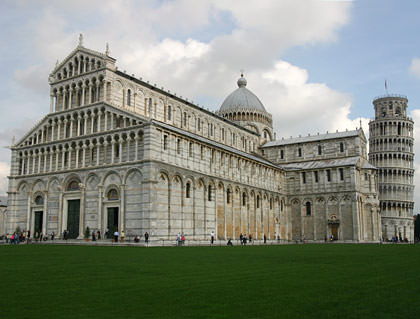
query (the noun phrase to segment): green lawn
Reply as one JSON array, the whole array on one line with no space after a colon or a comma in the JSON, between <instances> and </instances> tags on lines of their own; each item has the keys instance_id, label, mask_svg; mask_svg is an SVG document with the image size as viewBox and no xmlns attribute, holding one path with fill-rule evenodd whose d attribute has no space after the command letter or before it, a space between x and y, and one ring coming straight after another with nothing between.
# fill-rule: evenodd
<instances>
[{"instance_id":1,"label":"green lawn","mask_svg":"<svg viewBox=\"0 0 420 319\"><path fill-rule=\"evenodd\" d=\"M343 245L327 244L321 245L261 246L233 247L177 247L155 248L33 245L0 246L0 318L233 318L237 319L254 318L420 318L420 245Z\"/></svg>"}]
</instances>

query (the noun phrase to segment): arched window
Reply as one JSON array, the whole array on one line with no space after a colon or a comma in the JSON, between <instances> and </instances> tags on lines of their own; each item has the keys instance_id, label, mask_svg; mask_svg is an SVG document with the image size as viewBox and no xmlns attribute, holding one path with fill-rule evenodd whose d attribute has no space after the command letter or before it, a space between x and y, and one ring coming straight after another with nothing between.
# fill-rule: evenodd
<instances>
[{"instance_id":1,"label":"arched window","mask_svg":"<svg viewBox=\"0 0 420 319\"><path fill-rule=\"evenodd\" d=\"M212 199L212 188L210 184L208 187L208 201L211 201Z\"/></svg>"},{"instance_id":2,"label":"arched window","mask_svg":"<svg viewBox=\"0 0 420 319\"><path fill-rule=\"evenodd\" d=\"M302 157L302 149L300 148L298 148L298 157Z\"/></svg>"},{"instance_id":3,"label":"arched window","mask_svg":"<svg viewBox=\"0 0 420 319\"><path fill-rule=\"evenodd\" d=\"M230 197L231 193L230 189L227 189L226 194L226 201L229 205L230 201Z\"/></svg>"},{"instance_id":4,"label":"arched window","mask_svg":"<svg viewBox=\"0 0 420 319\"><path fill-rule=\"evenodd\" d=\"M119 195L116 189L111 189L110 191L109 189L107 196L108 200L112 201L119 200Z\"/></svg>"},{"instance_id":5,"label":"arched window","mask_svg":"<svg viewBox=\"0 0 420 319\"><path fill-rule=\"evenodd\" d=\"M318 155L322 155L322 146L320 145L318 145Z\"/></svg>"},{"instance_id":6,"label":"arched window","mask_svg":"<svg viewBox=\"0 0 420 319\"><path fill-rule=\"evenodd\" d=\"M197 123L197 130L200 131L201 129L201 122L200 118L198 118Z\"/></svg>"},{"instance_id":7,"label":"arched window","mask_svg":"<svg viewBox=\"0 0 420 319\"><path fill-rule=\"evenodd\" d=\"M177 139L177 154L180 154L181 152L181 140L179 139Z\"/></svg>"},{"instance_id":8,"label":"arched window","mask_svg":"<svg viewBox=\"0 0 420 319\"><path fill-rule=\"evenodd\" d=\"M167 150L168 144L168 136L166 135L164 135L163 144L163 149L166 150Z\"/></svg>"},{"instance_id":9,"label":"arched window","mask_svg":"<svg viewBox=\"0 0 420 319\"><path fill-rule=\"evenodd\" d=\"M148 111L149 115L151 115L152 109L152 98L149 98L148 105Z\"/></svg>"},{"instance_id":10,"label":"arched window","mask_svg":"<svg viewBox=\"0 0 420 319\"><path fill-rule=\"evenodd\" d=\"M264 131L264 138L267 138L267 131Z\"/></svg>"},{"instance_id":11,"label":"arched window","mask_svg":"<svg viewBox=\"0 0 420 319\"><path fill-rule=\"evenodd\" d=\"M187 127L187 114L185 111L183 114L183 124L184 128Z\"/></svg>"},{"instance_id":12,"label":"arched window","mask_svg":"<svg viewBox=\"0 0 420 319\"><path fill-rule=\"evenodd\" d=\"M129 88L127 91L127 105L130 106L131 106L131 91Z\"/></svg>"},{"instance_id":13,"label":"arched window","mask_svg":"<svg viewBox=\"0 0 420 319\"><path fill-rule=\"evenodd\" d=\"M245 206L246 206L246 194L247 193L243 192L242 197L242 205Z\"/></svg>"},{"instance_id":14,"label":"arched window","mask_svg":"<svg viewBox=\"0 0 420 319\"><path fill-rule=\"evenodd\" d=\"M342 141L340 144L340 152L344 152L344 144Z\"/></svg>"},{"instance_id":15,"label":"arched window","mask_svg":"<svg viewBox=\"0 0 420 319\"><path fill-rule=\"evenodd\" d=\"M306 216L311 216L311 204L308 200L308 202L306 202Z\"/></svg>"},{"instance_id":16,"label":"arched window","mask_svg":"<svg viewBox=\"0 0 420 319\"><path fill-rule=\"evenodd\" d=\"M172 106L168 105L167 110L167 120L170 121L171 119L171 107Z\"/></svg>"},{"instance_id":17,"label":"arched window","mask_svg":"<svg viewBox=\"0 0 420 319\"><path fill-rule=\"evenodd\" d=\"M76 191L80 190L79 182L74 180L70 182L67 187L67 191Z\"/></svg>"},{"instance_id":18,"label":"arched window","mask_svg":"<svg viewBox=\"0 0 420 319\"><path fill-rule=\"evenodd\" d=\"M186 198L190 198L190 190L191 186L189 182L187 182L186 185Z\"/></svg>"},{"instance_id":19,"label":"arched window","mask_svg":"<svg viewBox=\"0 0 420 319\"><path fill-rule=\"evenodd\" d=\"M260 197L261 196L257 195L257 199L256 203L258 205L256 205L258 209L260 206Z\"/></svg>"},{"instance_id":20,"label":"arched window","mask_svg":"<svg viewBox=\"0 0 420 319\"><path fill-rule=\"evenodd\" d=\"M41 195L37 195L39 196L36 196L35 200L35 204L38 205L42 205L44 204L44 200L42 196Z\"/></svg>"}]
</instances>

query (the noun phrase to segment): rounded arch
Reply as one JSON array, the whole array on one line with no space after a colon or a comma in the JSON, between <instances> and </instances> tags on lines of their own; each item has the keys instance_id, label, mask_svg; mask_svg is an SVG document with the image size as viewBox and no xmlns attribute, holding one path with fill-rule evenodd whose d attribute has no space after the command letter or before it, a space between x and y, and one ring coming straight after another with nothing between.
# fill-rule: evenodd
<instances>
[{"instance_id":1,"label":"rounded arch","mask_svg":"<svg viewBox=\"0 0 420 319\"><path fill-rule=\"evenodd\" d=\"M109 184L105 189L104 194L107 201L117 201L121 199L120 193L120 189L118 185L114 184ZM111 199L110 197L111 195Z\"/></svg>"},{"instance_id":2,"label":"rounded arch","mask_svg":"<svg viewBox=\"0 0 420 319\"><path fill-rule=\"evenodd\" d=\"M116 182L112 180L112 176L116 176L119 184L121 184L121 177L119 173L117 171L113 170L108 170L104 175L102 179L101 184L105 185L108 180L109 177L110 181L110 185L111 184Z\"/></svg>"},{"instance_id":3,"label":"rounded arch","mask_svg":"<svg viewBox=\"0 0 420 319\"><path fill-rule=\"evenodd\" d=\"M79 176L79 175L73 173L73 174L68 175L63 181L63 190L67 191L72 190L80 190L79 184L81 183L81 179ZM77 184L77 188L76 186Z\"/></svg>"},{"instance_id":4,"label":"rounded arch","mask_svg":"<svg viewBox=\"0 0 420 319\"><path fill-rule=\"evenodd\" d=\"M48 180L47 187L48 192L53 192L58 191L58 187L60 186L60 182L58 178L57 177L53 177ZM57 189L54 189L55 188Z\"/></svg>"},{"instance_id":5,"label":"rounded arch","mask_svg":"<svg viewBox=\"0 0 420 319\"><path fill-rule=\"evenodd\" d=\"M138 173L142 179L143 175L140 169L139 169L135 167L128 169L127 172L124 174L123 179L123 184L127 184L127 181L129 177L133 174Z\"/></svg>"},{"instance_id":6,"label":"rounded arch","mask_svg":"<svg viewBox=\"0 0 420 319\"><path fill-rule=\"evenodd\" d=\"M40 179L36 179L32 184L30 188L30 192L44 191L46 190L46 186L44 181Z\"/></svg>"}]
</instances>

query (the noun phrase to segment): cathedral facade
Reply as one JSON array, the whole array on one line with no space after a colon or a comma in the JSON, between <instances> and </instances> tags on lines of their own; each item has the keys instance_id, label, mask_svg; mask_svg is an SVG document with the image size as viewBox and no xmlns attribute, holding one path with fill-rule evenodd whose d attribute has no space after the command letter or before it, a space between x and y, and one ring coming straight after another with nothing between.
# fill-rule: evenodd
<instances>
[{"instance_id":1,"label":"cathedral facade","mask_svg":"<svg viewBox=\"0 0 420 319\"><path fill-rule=\"evenodd\" d=\"M330 238L350 242L378 242L382 235L376 168L367 161L366 138L361 129L280 140L274 138L272 118L258 98L247 87L247 81L242 75L238 81L238 88L227 97L217 112L208 111L175 94L118 70L108 52L102 53L86 48L81 43L52 71L49 80L51 91L50 111L24 136L11 147L12 155L8 194L8 209L4 231L13 232L17 227L34 232L62 234L67 229L70 238L82 238L86 228L103 232L117 230L131 236L149 233L152 239L174 239L179 232L185 233L188 239L206 240L213 231L218 239L237 239L241 233L260 239L265 236L269 239L323 241Z\"/></svg>"}]
</instances>

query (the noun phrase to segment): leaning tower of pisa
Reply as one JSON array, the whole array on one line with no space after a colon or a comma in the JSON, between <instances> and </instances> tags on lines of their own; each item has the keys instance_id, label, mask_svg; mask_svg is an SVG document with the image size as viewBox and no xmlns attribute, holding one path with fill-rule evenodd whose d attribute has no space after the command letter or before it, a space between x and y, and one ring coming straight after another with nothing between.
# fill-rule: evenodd
<instances>
[{"instance_id":1,"label":"leaning tower of pisa","mask_svg":"<svg viewBox=\"0 0 420 319\"><path fill-rule=\"evenodd\" d=\"M413 120L407 116L407 97L398 95L386 95L374 99L373 103L375 111L375 119L369 122L369 159L370 163L378 168L379 200L380 200L382 224L382 234L384 240L390 240L394 238L411 241L414 239L413 213L414 202L413 197L414 186L413 183L414 174L413 161L414 156L413 147L414 143L413 130Z\"/></svg>"}]
</instances>

